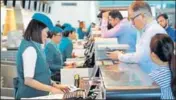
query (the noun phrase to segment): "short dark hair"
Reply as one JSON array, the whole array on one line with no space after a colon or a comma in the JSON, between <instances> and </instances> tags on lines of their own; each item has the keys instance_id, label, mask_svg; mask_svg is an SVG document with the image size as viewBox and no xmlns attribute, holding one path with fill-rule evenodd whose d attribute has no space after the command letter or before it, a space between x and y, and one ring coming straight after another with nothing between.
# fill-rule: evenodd
<instances>
[{"instance_id":1,"label":"short dark hair","mask_svg":"<svg viewBox=\"0 0 176 100\"><path fill-rule=\"evenodd\" d=\"M39 43L42 43L42 30L47 27L46 25L41 22L34 19L32 19L29 23L25 31L23 36L25 40L26 39L28 41L32 40Z\"/></svg>"},{"instance_id":2,"label":"short dark hair","mask_svg":"<svg viewBox=\"0 0 176 100\"><path fill-rule=\"evenodd\" d=\"M47 39L48 38L52 38L52 37L57 35L57 33L55 32L49 32Z\"/></svg>"},{"instance_id":3,"label":"short dark hair","mask_svg":"<svg viewBox=\"0 0 176 100\"><path fill-rule=\"evenodd\" d=\"M108 30L112 29L113 27L108 21L108 27L107 25Z\"/></svg>"},{"instance_id":4,"label":"short dark hair","mask_svg":"<svg viewBox=\"0 0 176 100\"><path fill-rule=\"evenodd\" d=\"M102 18L102 14L106 11L100 11L100 12L97 16L97 18Z\"/></svg>"},{"instance_id":5,"label":"short dark hair","mask_svg":"<svg viewBox=\"0 0 176 100\"><path fill-rule=\"evenodd\" d=\"M123 18L123 17L121 13L117 10L112 10L111 12L110 10L109 16L110 16L115 19L115 18L119 18L121 21Z\"/></svg>"},{"instance_id":6,"label":"short dark hair","mask_svg":"<svg viewBox=\"0 0 176 100\"><path fill-rule=\"evenodd\" d=\"M162 17L167 20L168 19L168 15L165 13L161 14L156 18L159 19L157 18Z\"/></svg>"},{"instance_id":7,"label":"short dark hair","mask_svg":"<svg viewBox=\"0 0 176 100\"><path fill-rule=\"evenodd\" d=\"M70 33L71 34L75 31L65 31L64 33L63 31L63 36L66 37L68 37Z\"/></svg>"},{"instance_id":8,"label":"short dark hair","mask_svg":"<svg viewBox=\"0 0 176 100\"><path fill-rule=\"evenodd\" d=\"M62 25L58 24L54 25L62 29Z\"/></svg>"},{"instance_id":9,"label":"short dark hair","mask_svg":"<svg viewBox=\"0 0 176 100\"><path fill-rule=\"evenodd\" d=\"M62 25L61 28L64 30L66 27Z\"/></svg>"}]
</instances>

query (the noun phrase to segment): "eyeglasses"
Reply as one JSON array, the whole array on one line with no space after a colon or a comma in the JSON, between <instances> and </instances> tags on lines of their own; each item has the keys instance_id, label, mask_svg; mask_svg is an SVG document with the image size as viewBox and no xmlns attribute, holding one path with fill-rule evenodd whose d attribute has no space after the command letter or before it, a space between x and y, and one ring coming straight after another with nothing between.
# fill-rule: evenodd
<instances>
[{"instance_id":1,"label":"eyeglasses","mask_svg":"<svg viewBox=\"0 0 176 100\"><path fill-rule=\"evenodd\" d=\"M131 20L132 21L136 20L134 19L136 18L143 13L138 13L140 14L136 14L134 17L130 17L128 18L129 22Z\"/></svg>"}]
</instances>

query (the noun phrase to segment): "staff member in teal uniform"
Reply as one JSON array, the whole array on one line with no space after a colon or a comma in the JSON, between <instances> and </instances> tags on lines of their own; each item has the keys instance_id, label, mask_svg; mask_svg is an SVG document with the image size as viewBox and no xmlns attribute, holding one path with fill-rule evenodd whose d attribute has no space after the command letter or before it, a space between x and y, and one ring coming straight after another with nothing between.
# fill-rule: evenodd
<instances>
[{"instance_id":1,"label":"staff member in teal uniform","mask_svg":"<svg viewBox=\"0 0 176 100\"><path fill-rule=\"evenodd\" d=\"M85 26L85 24L82 20L80 23L79 21L79 28L77 30L79 40L80 39L84 39L84 36L87 36L87 30Z\"/></svg>"},{"instance_id":2,"label":"staff member in teal uniform","mask_svg":"<svg viewBox=\"0 0 176 100\"><path fill-rule=\"evenodd\" d=\"M29 23L25 32L23 36L24 38L21 43L18 49L17 56L16 65L17 63L17 78L14 78L14 79L15 99L28 98L42 96L48 95L50 92L54 94L57 93L62 93L62 91L60 90L68 91L68 89L66 86L62 85L52 84L51 82L49 68L47 64L45 55L43 50L41 44L44 44L47 37L47 32L52 29L53 25L51 21L46 15L38 13L36 13L32 16L32 20Z\"/></svg>"},{"instance_id":3,"label":"staff member in teal uniform","mask_svg":"<svg viewBox=\"0 0 176 100\"><path fill-rule=\"evenodd\" d=\"M66 27L72 27L72 25L68 23L64 23L62 26L63 31Z\"/></svg>"},{"instance_id":4,"label":"staff member in teal uniform","mask_svg":"<svg viewBox=\"0 0 176 100\"><path fill-rule=\"evenodd\" d=\"M58 47L59 44L62 38L62 34L63 30L60 28L56 26L55 26L52 31L51 34L52 32L51 38L50 36L51 40L46 46L45 49L46 59L48 64L51 71L51 79L55 81L60 82L60 69L63 68L63 64L64 65L63 62L62 54ZM71 67L69 66L65 66L66 67Z\"/></svg>"},{"instance_id":5,"label":"staff member in teal uniform","mask_svg":"<svg viewBox=\"0 0 176 100\"><path fill-rule=\"evenodd\" d=\"M62 37L62 33L63 31L62 29L58 27L54 27L52 31L52 34L50 38L51 38L51 41L46 45L45 49L46 59L52 74L51 75L52 80L56 81L60 81L60 70L63 66L62 54L61 53L58 47L57 47ZM55 77L56 76L58 77Z\"/></svg>"},{"instance_id":6,"label":"staff member in teal uniform","mask_svg":"<svg viewBox=\"0 0 176 100\"><path fill-rule=\"evenodd\" d=\"M75 28L71 27L67 27L64 29L63 36L63 37L59 46L59 48L62 53L63 57L63 61L65 62L67 58L72 58L72 54L73 48L72 38L74 38L75 30Z\"/></svg>"}]
</instances>

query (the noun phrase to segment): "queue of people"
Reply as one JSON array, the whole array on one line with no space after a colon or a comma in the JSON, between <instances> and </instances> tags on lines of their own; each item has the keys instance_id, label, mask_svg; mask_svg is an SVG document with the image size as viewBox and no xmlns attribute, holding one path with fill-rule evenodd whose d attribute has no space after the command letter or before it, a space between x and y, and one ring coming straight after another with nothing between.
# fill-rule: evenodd
<instances>
[{"instance_id":1,"label":"queue of people","mask_svg":"<svg viewBox=\"0 0 176 100\"><path fill-rule=\"evenodd\" d=\"M171 39L167 34L171 34L166 32L164 28L158 24L156 20L153 18L151 9L149 4L143 1L137 1L132 3L129 7L128 12L129 19L134 26L137 28L140 33L140 37L136 45L136 51L131 53L125 53L125 54L119 51L115 51L108 54L109 58L118 60L122 62L129 63L138 63L141 68L145 72L160 86L161 90L161 99L173 99L176 95L176 88L175 90L176 84L176 68L175 70L176 64L174 60L175 59L174 50L174 43ZM128 34L132 33L131 32L130 30ZM122 26L119 28L123 28ZM125 30L125 29L126 28L122 29Z\"/></svg>"}]
</instances>

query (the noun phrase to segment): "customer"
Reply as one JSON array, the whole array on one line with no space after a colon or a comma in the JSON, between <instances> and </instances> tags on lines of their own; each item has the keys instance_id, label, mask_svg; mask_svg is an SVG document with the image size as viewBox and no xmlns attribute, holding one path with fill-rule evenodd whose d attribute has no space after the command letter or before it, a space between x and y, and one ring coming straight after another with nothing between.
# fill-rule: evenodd
<instances>
[{"instance_id":1,"label":"customer","mask_svg":"<svg viewBox=\"0 0 176 100\"><path fill-rule=\"evenodd\" d=\"M18 49L17 56L16 65L17 63L17 73L18 77L14 79L15 97L15 99L28 98L42 96L48 95L50 92L55 94L56 93L62 93L61 89L65 89L68 91L67 87L61 85L53 84L52 86L50 75L49 68L47 65L46 58L41 45L45 43L47 36L47 32L52 29L53 25L51 21L46 15L38 13L36 13L32 16L32 20L29 23L25 32L23 36L24 38L21 43Z\"/></svg>"},{"instance_id":2,"label":"customer","mask_svg":"<svg viewBox=\"0 0 176 100\"><path fill-rule=\"evenodd\" d=\"M136 46L135 48L136 44L137 34L137 30L131 26L133 25L131 24L130 23L127 19L123 18L122 14L117 10L113 10L113 11L103 13L103 17L101 27L102 37L107 38L116 38L118 39L118 43L121 44L128 44L130 46L128 50L126 51L129 52L135 52L136 50ZM109 23L114 27L109 30L107 28L108 22L109 20Z\"/></svg>"},{"instance_id":3,"label":"customer","mask_svg":"<svg viewBox=\"0 0 176 100\"><path fill-rule=\"evenodd\" d=\"M97 15L97 19L98 18L100 23L99 26L101 26L102 22L103 13L106 11L99 11L101 12ZM112 28L113 28L111 24L108 22L107 29L108 27L108 30Z\"/></svg>"},{"instance_id":4,"label":"customer","mask_svg":"<svg viewBox=\"0 0 176 100\"><path fill-rule=\"evenodd\" d=\"M160 14L157 18L158 23L165 29L167 33L171 38L175 43L176 41L176 30L170 27L169 24L168 18L167 14Z\"/></svg>"},{"instance_id":5,"label":"customer","mask_svg":"<svg viewBox=\"0 0 176 100\"><path fill-rule=\"evenodd\" d=\"M157 64L158 68L156 70L152 70L152 72L148 75L160 86L161 92L161 99L165 100L169 100L174 99L174 95L176 98L176 65L175 58L176 56L173 54L174 50L174 44L170 37L168 35L164 34L157 34L153 37L152 37L150 45L151 54L151 58L153 62Z\"/></svg>"},{"instance_id":6,"label":"customer","mask_svg":"<svg viewBox=\"0 0 176 100\"><path fill-rule=\"evenodd\" d=\"M92 22L89 26L87 31L87 35L85 36L89 37L91 33L92 29L96 27L96 24Z\"/></svg>"},{"instance_id":7,"label":"customer","mask_svg":"<svg viewBox=\"0 0 176 100\"><path fill-rule=\"evenodd\" d=\"M153 64L150 58L150 47L149 47L151 39L155 34L160 33L166 34L166 31L153 19L151 9L148 3L147 3L143 1L134 1L130 6L128 10L129 10L128 12L129 18L133 24L140 32L140 39L136 45L136 52L132 53L128 53L124 54L121 52L117 51L109 54L108 56L113 59L117 59L123 62L130 63L139 63L141 67L146 73L150 73L152 69L158 68L153 66L155 66L155 64Z\"/></svg>"}]
</instances>

